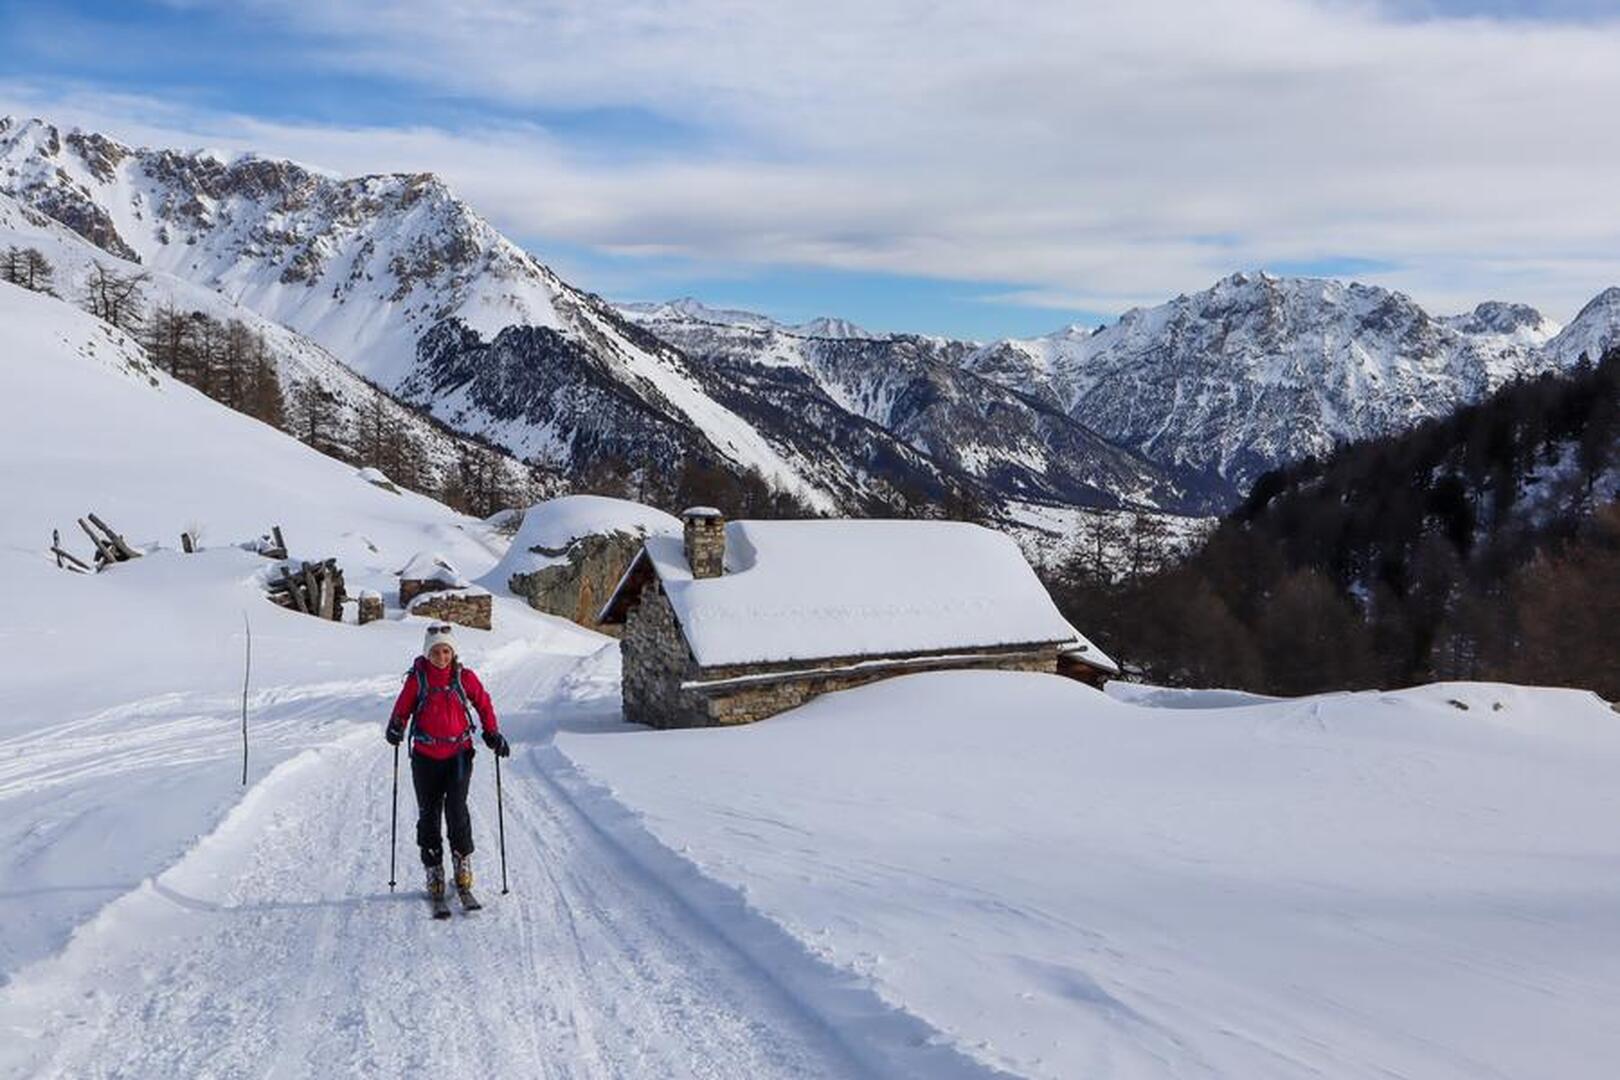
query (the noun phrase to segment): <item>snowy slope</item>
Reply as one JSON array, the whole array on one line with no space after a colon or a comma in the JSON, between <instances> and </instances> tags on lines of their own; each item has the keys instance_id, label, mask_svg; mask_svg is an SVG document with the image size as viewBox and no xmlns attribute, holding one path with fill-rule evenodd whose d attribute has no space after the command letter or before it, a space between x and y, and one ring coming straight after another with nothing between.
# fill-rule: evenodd
<instances>
[{"instance_id":1,"label":"snowy slope","mask_svg":"<svg viewBox=\"0 0 1620 1080\"><path fill-rule=\"evenodd\" d=\"M602 737L587 726L558 735L557 748L614 798L636 809L654 834L809 948L940 1030L979 1060L1021 1076L1059 1078L1382 1076L1596 1080L1611 1075L1620 1040L1611 1018L1620 1007L1620 796L1611 779L1620 762L1620 721L1589 693L1470 684L1270 702L1213 695L1156 708L1125 704L1055 676L960 672L913 676L827 697L751 728Z\"/></svg>"},{"instance_id":2,"label":"snowy slope","mask_svg":"<svg viewBox=\"0 0 1620 1080\"><path fill-rule=\"evenodd\" d=\"M222 323L237 320L262 336L275 361L283 392L290 399L297 384L309 381L322 389L333 404L333 429L353 433L363 420L378 410L423 448L427 478L435 481L456 464L463 452L479 448L401 404L355 373L325 349L305 337L212 290L166 272L143 267L93 245L58 222L0 192L0 248L31 248L42 253L54 269L54 292L64 300L75 301L86 294L88 281L98 266L120 276L145 275L141 288L148 310L166 307L185 313L201 312ZM504 459L500 462L510 489L521 491L534 486L528 470L515 461Z\"/></svg>"},{"instance_id":3,"label":"snowy slope","mask_svg":"<svg viewBox=\"0 0 1620 1080\"><path fill-rule=\"evenodd\" d=\"M479 573L494 561L497 542L482 525L410 491L390 492L273 429L223 407L149 367L134 342L64 302L0 284L1 366L8 391L0 397L0 425L9 433L0 488L0 577L7 585L1 624L11 671L0 694L0 788L3 871L16 895L50 897L0 921L0 975L58 945L69 926L178 854L236 798L244 613L254 627L255 778L275 762L377 715L378 700L420 644L420 626L391 621L361 630L286 613L265 601L261 583L272 563L237 547L280 524L295 558L339 558L351 592L367 587L393 594L392 572L422 547L439 550ZM90 549L74 522L91 510L151 554L98 575L80 576L57 569L45 550L57 528L66 547L88 561ZM527 634L574 638L542 618L517 615L494 641ZM177 539L184 528L200 533L202 553L183 557Z\"/></svg>"}]
</instances>

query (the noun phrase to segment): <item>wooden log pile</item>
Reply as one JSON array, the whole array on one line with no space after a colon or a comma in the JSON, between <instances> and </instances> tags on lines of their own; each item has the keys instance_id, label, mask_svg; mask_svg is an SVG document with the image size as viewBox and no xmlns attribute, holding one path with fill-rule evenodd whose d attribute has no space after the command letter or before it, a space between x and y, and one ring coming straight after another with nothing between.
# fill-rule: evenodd
<instances>
[{"instance_id":1,"label":"wooden log pile","mask_svg":"<svg viewBox=\"0 0 1620 1080\"><path fill-rule=\"evenodd\" d=\"M251 549L268 558L278 560L284 560L288 558L288 550L279 525L272 527L271 533L261 537L251 545Z\"/></svg>"},{"instance_id":2,"label":"wooden log pile","mask_svg":"<svg viewBox=\"0 0 1620 1080\"><path fill-rule=\"evenodd\" d=\"M90 539L95 549L93 560L94 570L99 571L115 563L127 561L140 557L141 553L128 544L122 536L92 512L85 517L77 519L77 523ZM91 567L65 549L62 545L59 530L53 530L50 551L55 557L58 567L82 573L90 571Z\"/></svg>"},{"instance_id":3,"label":"wooden log pile","mask_svg":"<svg viewBox=\"0 0 1620 1080\"><path fill-rule=\"evenodd\" d=\"M344 602L348 599L344 586L343 573L333 558L315 563L301 562L295 572L290 563L279 567L279 577L271 579L269 590L269 599L280 606L331 621L341 621Z\"/></svg>"}]
</instances>

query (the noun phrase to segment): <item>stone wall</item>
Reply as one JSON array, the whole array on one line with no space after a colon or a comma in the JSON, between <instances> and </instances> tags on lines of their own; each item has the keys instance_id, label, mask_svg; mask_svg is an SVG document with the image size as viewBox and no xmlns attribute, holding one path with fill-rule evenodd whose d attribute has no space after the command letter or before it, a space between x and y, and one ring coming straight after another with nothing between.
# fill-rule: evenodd
<instances>
[{"instance_id":1,"label":"stone wall","mask_svg":"<svg viewBox=\"0 0 1620 1080\"><path fill-rule=\"evenodd\" d=\"M929 670L984 669L1055 673L1057 666L1056 645L1013 647L904 658L889 664L871 664L871 657L829 658L813 664L826 672L806 671L803 664L786 663L697 668L670 604L655 580L644 588L640 601L628 614L621 643L623 708L626 720L661 728L729 725L753 722L797 706L821 694L855 687L887 678ZM684 681L746 680L704 689L681 689Z\"/></svg>"},{"instance_id":2,"label":"stone wall","mask_svg":"<svg viewBox=\"0 0 1620 1080\"><path fill-rule=\"evenodd\" d=\"M656 579L644 586L639 602L631 608L626 618L621 639L623 717L628 721L656 727L704 726L710 723L702 697L681 689L681 682L690 677L694 667L689 649L668 600Z\"/></svg>"},{"instance_id":3,"label":"stone wall","mask_svg":"<svg viewBox=\"0 0 1620 1080\"><path fill-rule=\"evenodd\" d=\"M620 627L599 624L595 618L644 542L640 537L624 531L581 537L561 551L544 550L542 554L567 557L567 563L543 568L531 574L514 574L508 584L514 593L524 597L531 607L546 613L560 616L593 630L615 636L622 632Z\"/></svg>"},{"instance_id":4,"label":"stone wall","mask_svg":"<svg viewBox=\"0 0 1620 1080\"><path fill-rule=\"evenodd\" d=\"M925 661L823 675L789 675L740 686L734 689L718 688L704 693L701 724L726 725L750 723L797 706L824 693L853 688L883 679L930 670L982 669L1054 673L1056 668L1056 651L1053 647L1042 651L1013 654L988 653L972 658L957 657L932 663Z\"/></svg>"},{"instance_id":5,"label":"stone wall","mask_svg":"<svg viewBox=\"0 0 1620 1080\"><path fill-rule=\"evenodd\" d=\"M481 590L476 593L461 591L439 591L423 594L409 608L410 614L480 629L489 630L492 626L492 596L487 592Z\"/></svg>"},{"instance_id":6,"label":"stone wall","mask_svg":"<svg viewBox=\"0 0 1620 1080\"><path fill-rule=\"evenodd\" d=\"M413 600L418 596L429 592L447 590L454 587L451 583L432 579L402 579L399 588L399 600L401 607L409 608Z\"/></svg>"}]
</instances>

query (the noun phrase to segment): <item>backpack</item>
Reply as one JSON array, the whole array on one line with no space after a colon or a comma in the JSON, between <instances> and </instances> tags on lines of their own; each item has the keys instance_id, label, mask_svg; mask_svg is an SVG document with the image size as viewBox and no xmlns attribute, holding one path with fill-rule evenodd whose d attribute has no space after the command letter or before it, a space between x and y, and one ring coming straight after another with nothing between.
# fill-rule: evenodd
<instances>
[{"instance_id":1,"label":"backpack","mask_svg":"<svg viewBox=\"0 0 1620 1080\"><path fill-rule=\"evenodd\" d=\"M418 659L408 674L414 675L417 683L417 698L411 714L409 728L412 745L423 744L434 744L455 746L472 743L477 719L477 715L463 686L461 676L462 668L458 660L452 661L452 675L449 687L441 690L430 686L425 673L426 660ZM438 737L425 734L417 730L417 721L432 693L453 693L458 697L467 720L466 730L459 736L449 737Z\"/></svg>"}]
</instances>

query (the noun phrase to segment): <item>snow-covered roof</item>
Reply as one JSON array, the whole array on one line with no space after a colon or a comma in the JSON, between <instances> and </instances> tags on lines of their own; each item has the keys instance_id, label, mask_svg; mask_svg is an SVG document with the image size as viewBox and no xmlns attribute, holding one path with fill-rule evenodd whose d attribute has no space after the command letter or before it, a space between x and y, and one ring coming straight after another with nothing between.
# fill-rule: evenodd
<instances>
[{"instance_id":1,"label":"snow-covered roof","mask_svg":"<svg viewBox=\"0 0 1620 1080\"><path fill-rule=\"evenodd\" d=\"M868 520L813 520L805 521L733 521L726 526L725 574L694 581L679 536L651 536L644 551L658 574L700 666L857 656L878 656L1032 643L1089 643L1061 615L1013 540L1000 532L959 522ZM1102 655L1091 646L1086 659Z\"/></svg>"},{"instance_id":2,"label":"snow-covered roof","mask_svg":"<svg viewBox=\"0 0 1620 1080\"><path fill-rule=\"evenodd\" d=\"M479 580L502 590L514 575L532 573L544 567L567 561L565 556L547 553L563 551L575 540L586 536L622 532L643 536L662 533L680 535L682 523L668 513L633 501L592 495L572 495L540 502L528 508L507 552L496 566Z\"/></svg>"},{"instance_id":3,"label":"snow-covered roof","mask_svg":"<svg viewBox=\"0 0 1620 1080\"><path fill-rule=\"evenodd\" d=\"M453 586L464 586L468 583L450 562L441 555L434 552L424 551L418 553L398 572L401 579L415 581L437 581Z\"/></svg>"}]
</instances>

